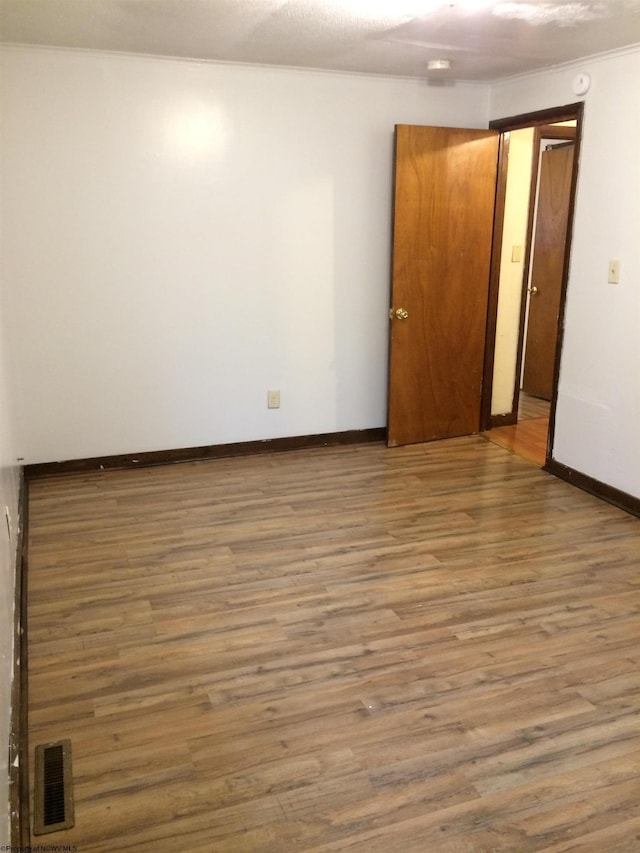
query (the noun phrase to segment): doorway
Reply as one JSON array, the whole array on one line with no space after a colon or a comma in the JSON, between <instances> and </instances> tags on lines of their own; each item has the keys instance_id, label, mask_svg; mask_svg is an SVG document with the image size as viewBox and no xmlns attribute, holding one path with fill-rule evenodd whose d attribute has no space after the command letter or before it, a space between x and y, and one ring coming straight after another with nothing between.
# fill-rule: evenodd
<instances>
[{"instance_id":1,"label":"doorway","mask_svg":"<svg viewBox=\"0 0 640 853\"><path fill-rule=\"evenodd\" d=\"M485 437L542 467L551 459L562 340L562 334L583 105L575 104L564 107L491 123L501 130L503 142L501 147L487 329L481 427ZM521 220L518 224L518 205L512 203L514 179L521 183L517 196ZM510 176L513 167L522 169L522 161L528 157L525 175Z\"/></svg>"},{"instance_id":2,"label":"doorway","mask_svg":"<svg viewBox=\"0 0 640 853\"><path fill-rule=\"evenodd\" d=\"M575 164L577 160L582 103L494 122L487 131L458 129L396 126L393 248L390 323L388 423L387 443L394 446L476 433L506 423L500 416L492 425L492 400L500 279L510 138L513 131L561 121L577 121ZM567 239L562 258L562 282L557 322L558 344L553 365L553 390L550 405L547 459L552 446L554 412L569 252ZM576 167L572 171L567 233L571 233ZM517 396L512 392L508 415L517 424ZM524 322L525 299L516 306L519 321ZM517 345L514 358L520 366L523 348ZM525 280L520 279L517 290L521 298Z\"/></svg>"}]
</instances>

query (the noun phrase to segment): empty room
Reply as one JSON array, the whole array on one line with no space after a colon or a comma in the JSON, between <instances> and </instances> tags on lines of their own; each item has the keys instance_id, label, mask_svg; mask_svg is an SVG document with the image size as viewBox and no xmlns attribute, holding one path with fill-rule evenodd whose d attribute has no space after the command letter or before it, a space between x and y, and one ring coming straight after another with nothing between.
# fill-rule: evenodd
<instances>
[{"instance_id":1,"label":"empty room","mask_svg":"<svg viewBox=\"0 0 640 853\"><path fill-rule=\"evenodd\" d=\"M1 633L0 721L2 742L0 845L99 853L118 851L494 851L640 851L640 454L639 450L640 184L640 3L303 0L0 0L0 486L5 517L0 533ZM553 334L541 344L536 329L544 312Z\"/></svg>"}]
</instances>

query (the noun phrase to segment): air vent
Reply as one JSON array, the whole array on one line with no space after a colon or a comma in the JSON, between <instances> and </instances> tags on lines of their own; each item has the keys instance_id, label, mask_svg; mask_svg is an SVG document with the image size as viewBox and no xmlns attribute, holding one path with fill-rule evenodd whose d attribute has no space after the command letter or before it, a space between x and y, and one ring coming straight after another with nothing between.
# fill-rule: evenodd
<instances>
[{"instance_id":1,"label":"air vent","mask_svg":"<svg viewBox=\"0 0 640 853\"><path fill-rule=\"evenodd\" d=\"M34 835L40 835L71 828L74 824L71 760L71 740L63 740L56 743L40 745L35 748L34 824L33 831Z\"/></svg>"}]
</instances>

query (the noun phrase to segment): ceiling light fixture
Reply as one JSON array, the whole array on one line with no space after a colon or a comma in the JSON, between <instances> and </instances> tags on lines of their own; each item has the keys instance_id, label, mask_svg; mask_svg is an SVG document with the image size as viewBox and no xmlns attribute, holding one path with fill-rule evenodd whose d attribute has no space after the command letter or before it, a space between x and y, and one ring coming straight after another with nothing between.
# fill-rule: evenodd
<instances>
[{"instance_id":1,"label":"ceiling light fixture","mask_svg":"<svg viewBox=\"0 0 640 853\"><path fill-rule=\"evenodd\" d=\"M448 59L433 59L428 61L427 65L428 71L447 71L451 69L451 61Z\"/></svg>"}]
</instances>

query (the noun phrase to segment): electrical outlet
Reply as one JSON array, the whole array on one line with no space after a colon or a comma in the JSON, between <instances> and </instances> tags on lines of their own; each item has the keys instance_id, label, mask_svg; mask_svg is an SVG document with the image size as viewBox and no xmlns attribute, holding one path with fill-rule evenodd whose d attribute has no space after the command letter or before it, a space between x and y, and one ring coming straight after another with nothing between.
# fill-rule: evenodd
<instances>
[{"instance_id":1,"label":"electrical outlet","mask_svg":"<svg viewBox=\"0 0 640 853\"><path fill-rule=\"evenodd\" d=\"M280 390L268 390L267 395L267 404L269 409L275 409L280 408Z\"/></svg>"},{"instance_id":2,"label":"electrical outlet","mask_svg":"<svg viewBox=\"0 0 640 853\"><path fill-rule=\"evenodd\" d=\"M608 273L608 283L615 284L619 283L620 279L620 261L612 258L609 262Z\"/></svg>"}]
</instances>

